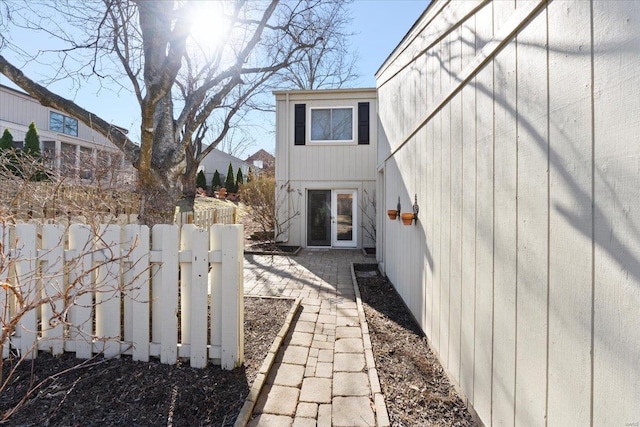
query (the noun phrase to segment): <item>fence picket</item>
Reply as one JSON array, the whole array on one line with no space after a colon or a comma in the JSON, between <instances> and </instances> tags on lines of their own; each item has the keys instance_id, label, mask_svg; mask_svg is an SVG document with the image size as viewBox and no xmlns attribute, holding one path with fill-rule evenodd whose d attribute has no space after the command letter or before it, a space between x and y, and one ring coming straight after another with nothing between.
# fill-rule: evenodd
<instances>
[{"instance_id":1,"label":"fence picket","mask_svg":"<svg viewBox=\"0 0 640 427\"><path fill-rule=\"evenodd\" d=\"M3 261L0 267L0 282L2 285L2 290L0 290L0 326L4 327L10 323L13 311L12 304L12 295L9 289L9 271L11 266L10 249L10 236L11 226L0 223L0 241L2 245L1 253ZM9 338L7 337L3 344L2 355L3 359L9 356L9 346L10 348Z\"/></svg>"},{"instance_id":2,"label":"fence picket","mask_svg":"<svg viewBox=\"0 0 640 427\"><path fill-rule=\"evenodd\" d=\"M119 342L121 329L120 312L121 296L119 279L120 275L120 227L115 225L100 225L99 230L99 235L96 246L104 255L104 259L100 260L101 264L97 267L95 299L96 303L96 334L103 342L97 343L98 347L105 357L120 357L120 347Z\"/></svg>"},{"instance_id":3,"label":"fence picket","mask_svg":"<svg viewBox=\"0 0 640 427\"><path fill-rule=\"evenodd\" d=\"M72 224L69 228L69 257L73 259L69 269L69 287L75 290L69 290L72 306L70 310L69 319L71 324L70 331L70 338L75 345L76 358L87 359L92 356L92 338L93 326L92 295L89 291L94 275L90 272L92 259L91 255L92 243L91 238L92 234L89 226L82 224Z\"/></svg>"},{"instance_id":4,"label":"fence picket","mask_svg":"<svg viewBox=\"0 0 640 427\"><path fill-rule=\"evenodd\" d=\"M21 355L27 359L32 359L36 357L37 353L37 315L36 306L38 298L36 268L37 262L37 228L29 224L19 224L15 226L16 239L15 266L16 277L14 285L19 286L23 299L23 303L16 306L17 311L26 310L20 321L16 332L20 334L20 343L18 347Z\"/></svg>"},{"instance_id":5,"label":"fence picket","mask_svg":"<svg viewBox=\"0 0 640 427\"><path fill-rule=\"evenodd\" d=\"M178 280L178 228L174 225L155 225L152 230L152 248L156 251L161 251L161 260L152 269L152 293L153 297L152 310L152 324L153 342L160 342L160 357L161 363L173 364L177 362L178 312L178 290L177 286Z\"/></svg>"},{"instance_id":6,"label":"fence picket","mask_svg":"<svg viewBox=\"0 0 640 427\"><path fill-rule=\"evenodd\" d=\"M232 369L242 363L244 357L243 338L243 274L242 266L243 262L242 251L242 225L224 225L222 229L222 240L224 244L222 251L222 342L221 365L223 369Z\"/></svg>"},{"instance_id":7,"label":"fence picket","mask_svg":"<svg viewBox=\"0 0 640 427\"><path fill-rule=\"evenodd\" d=\"M187 260L180 256L180 315L180 322L181 340L182 344L191 344L191 318L190 314L191 306L191 290L192 270L191 259ZM196 226L192 224L184 224L181 229L180 242L180 250L183 254L191 249L192 231L196 229Z\"/></svg>"},{"instance_id":8,"label":"fence picket","mask_svg":"<svg viewBox=\"0 0 640 427\"><path fill-rule=\"evenodd\" d=\"M129 287L125 299L125 340L135 343L133 350L133 361L149 361L149 303L150 299L149 290L149 230L148 226L126 225L124 229L124 252L128 253L130 261L124 273L124 285ZM130 311L127 314L127 306ZM131 322L130 326L127 321Z\"/></svg>"},{"instance_id":9,"label":"fence picket","mask_svg":"<svg viewBox=\"0 0 640 427\"><path fill-rule=\"evenodd\" d=\"M58 297L65 292L64 275L64 264L65 230L63 226L54 224L45 224L42 228L42 250L40 258L42 262L42 299L52 301L42 305L42 344L55 355L60 355L64 352L63 329L63 320L64 300Z\"/></svg>"},{"instance_id":10,"label":"fence picket","mask_svg":"<svg viewBox=\"0 0 640 427\"><path fill-rule=\"evenodd\" d=\"M220 263L215 263L211 265L209 273L209 279L211 306L210 331L210 342L212 346L220 347L222 344L222 331L221 327L222 317L222 268ZM217 251L222 249L222 226L216 226L210 228L210 251Z\"/></svg>"}]
</instances>

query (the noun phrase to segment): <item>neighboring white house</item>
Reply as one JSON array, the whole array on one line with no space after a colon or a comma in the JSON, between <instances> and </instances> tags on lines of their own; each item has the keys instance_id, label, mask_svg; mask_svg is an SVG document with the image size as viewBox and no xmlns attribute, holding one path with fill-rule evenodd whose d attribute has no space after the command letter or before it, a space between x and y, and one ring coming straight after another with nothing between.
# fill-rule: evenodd
<instances>
[{"instance_id":1,"label":"neighboring white house","mask_svg":"<svg viewBox=\"0 0 640 427\"><path fill-rule=\"evenodd\" d=\"M338 90L303 91L276 91L276 175L277 199L276 206L283 233L278 239L292 245L307 247L371 247L375 245L374 231L370 224L375 218L374 202L375 196L377 133L376 122L377 112L376 89L344 89Z\"/></svg>"},{"instance_id":2,"label":"neighboring white house","mask_svg":"<svg viewBox=\"0 0 640 427\"><path fill-rule=\"evenodd\" d=\"M60 172L69 179L75 179L81 182L94 180L97 167L108 169L108 178L123 184L133 184L136 176L133 167L127 163L119 149L101 134L73 118L66 115L55 109L41 105L38 101L21 91L0 85L0 136L6 128L12 133L16 148L21 148L30 123L34 122L38 131L41 147L41 152L51 167Z\"/></svg>"},{"instance_id":3,"label":"neighboring white house","mask_svg":"<svg viewBox=\"0 0 640 427\"><path fill-rule=\"evenodd\" d=\"M418 321L446 371L486 426L630 426L640 421L640 1L478 1L434 0L376 74L379 101L378 216L383 219L377 253L384 270ZM406 226L385 217L400 199L402 212L409 212L416 196L420 208L417 225Z\"/></svg>"},{"instance_id":4,"label":"neighboring white house","mask_svg":"<svg viewBox=\"0 0 640 427\"><path fill-rule=\"evenodd\" d=\"M216 149L214 149L203 159L198 168L198 171L203 170L206 178L207 185L211 185L213 176L216 170L219 172L223 186L224 184L224 180L228 171L229 164L231 163L233 168L234 180L237 175L238 169L241 169L245 180L251 166L250 164L232 155Z\"/></svg>"}]
</instances>

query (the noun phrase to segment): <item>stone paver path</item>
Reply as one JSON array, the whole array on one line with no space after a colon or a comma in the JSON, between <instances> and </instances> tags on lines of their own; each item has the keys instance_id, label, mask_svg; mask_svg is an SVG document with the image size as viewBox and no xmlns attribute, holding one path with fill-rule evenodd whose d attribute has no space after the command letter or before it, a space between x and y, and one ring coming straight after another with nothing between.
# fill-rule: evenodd
<instances>
[{"instance_id":1,"label":"stone paver path","mask_svg":"<svg viewBox=\"0 0 640 427\"><path fill-rule=\"evenodd\" d=\"M358 250L304 250L294 257L255 255L245 255L245 295L302 298L302 308L296 316L258 400L249 426L364 426L385 425L386 412L381 397L374 366L367 363L366 356L373 360L366 325L361 324L350 268L352 262L374 263L374 258L367 258Z\"/></svg>"}]
</instances>

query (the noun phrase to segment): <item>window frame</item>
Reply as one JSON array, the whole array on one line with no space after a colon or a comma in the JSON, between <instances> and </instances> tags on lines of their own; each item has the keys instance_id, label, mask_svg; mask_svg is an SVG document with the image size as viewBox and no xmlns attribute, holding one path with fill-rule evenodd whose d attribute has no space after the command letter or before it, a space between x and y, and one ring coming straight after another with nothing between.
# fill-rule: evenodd
<instances>
[{"instance_id":1,"label":"window frame","mask_svg":"<svg viewBox=\"0 0 640 427\"><path fill-rule=\"evenodd\" d=\"M79 121L74 118L55 111L50 111L49 122L49 129L50 131L59 133L75 137L78 137L79 129ZM51 126L52 124L52 118L54 114L62 117L61 123L61 129L55 129ZM69 129L75 130L75 133L66 131Z\"/></svg>"},{"instance_id":2,"label":"window frame","mask_svg":"<svg viewBox=\"0 0 640 427\"><path fill-rule=\"evenodd\" d=\"M357 145L357 140L356 136L357 132L356 125L356 116L355 107L352 105L333 105L329 106L317 106L309 107L309 112L307 121L308 133L307 138L309 145ZM339 109L349 110L351 113L351 139L312 139L313 111L316 110L341 110ZM333 123L331 123L331 128L333 131Z\"/></svg>"}]
</instances>

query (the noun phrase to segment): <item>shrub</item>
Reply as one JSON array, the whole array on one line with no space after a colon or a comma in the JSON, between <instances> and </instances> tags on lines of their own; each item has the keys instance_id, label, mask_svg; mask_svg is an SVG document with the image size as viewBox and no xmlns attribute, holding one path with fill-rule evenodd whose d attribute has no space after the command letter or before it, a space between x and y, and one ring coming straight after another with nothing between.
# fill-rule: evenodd
<instances>
[{"instance_id":1,"label":"shrub","mask_svg":"<svg viewBox=\"0 0 640 427\"><path fill-rule=\"evenodd\" d=\"M237 188L236 188L232 164L230 162L225 182L225 189L226 187L228 193L233 193L237 192Z\"/></svg>"},{"instance_id":2,"label":"shrub","mask_svg":"<svg viewBox=\"0 0 640 427\"><path fill-rule=\"evenodd\" d=\"M221 188L221 182L220 175L217 169L216 169L213 176L212 181L212 186L211 184L212 190L212 191Z\"/></svg>"},{"instance_id":3,"label":"shrub","mask_svg":"<svg viewBox=\"0 0 640 427\"><path fill-rule=\"evenodd\" d=\"M6 127L1 138L0 139L0 150L14 149L13 142L13 137L11 133L8 128L7 130Z\"/></svg>"},{"instance_id":4,"label":"shrub","mask_svg":"<svg viewBox=\"0 0 640 427\"><path fill-rule=\"evenodd\" d=\"M239 167L236 178L236 186L238 192L240 188L243 184L244 182L244 178L241 167L240 169Z\"/></svg>"},{"instance_id":5,"label":"shrub","mask_svg":"<svg viewBox=\"0 0 640 427\"><path fill-rule=\"evenodd\" d=\"M300 208L301 192L292 188L288 182L281 185L278 189L278 193L276 195L276 184L274 176L260 176L254 178L242 186L239 193L241 200L247 205L249 215L253 221L257 223L261 228L263 233L271 238L271 240L277 242L280 237L287 232L293 219L300 215Z\"/></svg>"},{"instance_id":6,"label":"shrub","mask_svg":"<svg viewBox=\"0 0 640 427\"><path fill-rule=\"evenodd\" d=\"M207 187L207 184L205 175L203 170L200 170L197 175L196 180L196 188L201 188L206 191Z\"/></svg>"}]
</instances>

